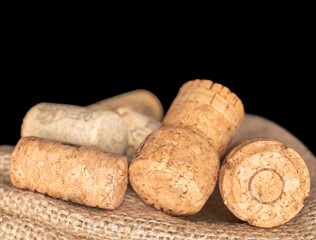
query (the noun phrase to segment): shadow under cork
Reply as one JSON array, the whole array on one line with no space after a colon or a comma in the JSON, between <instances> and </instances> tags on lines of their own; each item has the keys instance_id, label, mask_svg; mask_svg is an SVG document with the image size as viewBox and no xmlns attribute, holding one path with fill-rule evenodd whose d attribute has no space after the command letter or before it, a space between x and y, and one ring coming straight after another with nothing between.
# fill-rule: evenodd
<instances>
[{"instance_id":1,"label":"shadow under cork","mask_svg":"<svg viewBox=\"0 0 316 240\"><path fill-rule=\"evenodd\" d=\"M193 215L182 217L183 219L195 222L206 222L213 223L217 222L236 223L246 223L235 216L226 206L221 196L218 183L217 183L215 188L213 192L201 210L197 213ZM221 166L227 154L236 146L245 140L250 139L257 137L265 137L273 135L270 130L269 126L260 124L252 124L253 121L261 121L257 117L250 114L246 114L245 119L225 154L221 160Z\"/></svg>"},{"instance_id":2,"label":"shadow under cork","mask_svg":"<svg viewBox=\"0 0 316 240\"><path fill-rule=\"evenodd\" d=\"M234 216L230 211L225 205L221 197L219 189L218 184L217 184L213 192L201 210L197 213L193 215L182 217L183 219L195 222L216 222L237 223L241 223L245 222L241 220Z\"/></svg>"},{"instance_id":3,"label":"shadow under cork","mask_svg":"<svg viewBox=\"0 0 316 240\"><path fill-rule=\"evenodd\" d=\"M232 148L238 145L243 141L259 137L266 138L271 138L279 140L293 147L304 159L309 169L311 175L312 181L315 174L315 165L312 155L306 151L306 147L302 144L290 133L280 126L268 120L258 116L250 114L246 114L245 119L229 147L226 153L227 155L232 149ZM189 216L181 217L182 219L194 222L203 222L214 223L218 222L233 223L242 223L246 224L246 222L235 217L225 205L221 197L218 184L218 182L213 192L201 210L196 214ZM301 212L292 220L300 219ZM221 160L222 165L225 155ZM310 202L310 197L306 199Z\"/></svg>"}]
</instances>

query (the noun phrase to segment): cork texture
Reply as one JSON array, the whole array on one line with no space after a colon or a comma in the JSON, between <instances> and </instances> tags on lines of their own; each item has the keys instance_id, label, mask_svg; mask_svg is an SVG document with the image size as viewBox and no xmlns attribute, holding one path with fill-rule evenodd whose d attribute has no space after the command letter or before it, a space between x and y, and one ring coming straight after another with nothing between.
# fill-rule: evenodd
<instances>
[{"instance_id":1,"label":"cork texture","mask_svg":"<svg viewBox=\"0 0 316 240\"><path fill-rule=\"evenodd\" d=\"M148 136L139 148L133 158L129 170L130 184L141 199L149 205L173 215L191 215L197 213L203 206L213 191L218 178L219 160L224 154L228 146L244 118L244 108L239 98L226 87L208 80L197 80L186 82L181 88L162 122L162 127Z\"/></svg>"},{"instance_id":2,"label":"cork texture","mask_svg":"<svg viewBox=\"0 0 316 240\"><path fill-rule=\"evenodd\" d=\"M19 140L12 154L10 162L10 176L12 184L19 188L39 192L57 198L78 203L89 206L110 209L116 209L121 203L126 190L128 181L127 168L127 157L112 153L107 153L96 149L34 137L24 137Z\"/></svg>"},{"instance_id":3,"label":"cork texture","mask_svg":"<svg viewBox=\"0 0 316 240\"><path fill-rule=\"evenodd\" d=\"M21 137L33 136L87 146L91 146L99 148L105 151L123 154L126 148L126 128L122 119L115 113L111 111L105 111L90 109L72 105L48 103L39 103L31 108L25 115L21 128Z\"/></svg>"},{"instance_id":4,"label":"cork texture","mask_svg":"<svg viewBox=\"0 0 316 240\"><path fill-rule=\"evenodd\" d=\"M185 128L167 127L163 127L149 135L137 151L129 168L129 174L130 184L143 201L149 205L173 215L187 215L196 213L201 209L213 191L216 184L219 168L219 159L216 152L205 138L199 134Z\"/></svg>"},{"instance_id":5,"label":"cork texture","mask_svg":"<svg viewBox=\"0 0 316 240\"><path fill-rule=\"evenodd\" d=\"M152 92L143 89L140 89L128 92L94 103L88 106L90 108L102 110L111 110L115 111L119 108L124 107L132 109L134 111L153 118L159 121L163 118L164 113L162 105L160 101Z\"/></svg>"},{"instance_id":6,"label":"cork texture","mask_svg":"<svg viewBox=\"0 0 316 240\"><path fill-rule=\"evenodd\" d=\"M223 162L220 173L219 187L225 204L237 217L253 225L261 227L273 227L284 223L294 218L304 206L303 201L309 195L310 187L310 178L308 169L304 161L297 152L287 145L277 140L265 138L256 138L241 143L231 150Z\"/></svg>"},{"instance_id":7,"label":"cork texture","mask_svg":"<svg viewBox=\"0 0 316 240\"><path fill-rule=\"evenodd\" d=\"M246 114L245 120L236 135L229 149L237 143L251 138L262 137L277 138L288 145L300 154L309 169L311 180L311 190L309 195L304 201L304 207L295 217L288 222L272 228L261 228L253 226L239 219L227 209L219 193L218 185L201 210L196 214L188 216L176 217L157 210L144 203L129 186L121 206L114 210L107 210L75 204L34 192L23 190L15 187L11 184L9 176L9 164L13 146L0 146L0 233L1 239L18 239L22 238L39 239L72 239L72 235L76 239L218 239L232 240L247 239L255 239L266 240L277 239L296 240L300 239L309 240L314 240L316 233L316 159L313 153L309 151L303 143L285 129L271 121L255 115Z\"/></svg>"},{"instance_id":8,"label":"cork texture","mask_svg":"<svg viewBox=\"0 0 316 240\"><path fill-rule=\"evenodd\" d=\"M131 159L142 142L149 134L158 129L161 125L160 121L150 117L143 114L138 113L131 109L126 107L123 107L116 109L116 113L121 117L126 127L127 131L127 146L124 154L130 159Z\"/></svg>"},{"instance_id":9,"label":"cork texture","mask_svg":"<svg viewBox=\"0 0 316 240\"><path fill-rule=\"evenodd\" d=\"M183 127L187 127L199 132L203 135L206 136L218 152L221 157L225 154L226 150L244 119L244 108L240 99L226 87L220 84L207 80L198 80L200 79L186 82L180 89L178 94L171 105L162 123L163 125Z\"/></svg>"}]
</instances>

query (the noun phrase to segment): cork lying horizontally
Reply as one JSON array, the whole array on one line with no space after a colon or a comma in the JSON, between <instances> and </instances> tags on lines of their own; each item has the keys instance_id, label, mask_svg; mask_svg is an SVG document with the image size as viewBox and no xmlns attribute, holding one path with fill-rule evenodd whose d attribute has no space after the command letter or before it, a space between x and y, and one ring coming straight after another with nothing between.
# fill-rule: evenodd
<instances>
[{"instance_id":1,"label":"cork lying horizontally","mask_svg":"<svg viewBox=\"0 0 316 240\"><path fill-rule=\"evenodd\" d=\"M130 183L134 190L145 203L173 215L188 215L196 213L201 209L213 191L218 178L219 161L244 118L243 106L238 97L225 87L221 85L208 80L193 80L183 85L163 120L162 127L151 134L147 137L137 151L129 168L129 175Z\"/></svg>"},{"instance_id":2,"label":"cork lying horizontally","mask_svg":"<svg viewBox=\"0 0 316 240\"><path fill-rule=\"evenodd\" d=\"M121 117L126 127L127 134L126 138L127 144L124 154L129 158L127 159L131 160L137 149L140 145L143 140L151 133L156 130L161 126L161 122L155 119L145 115L136 112L131 109L126 107L116 109L116 113Z\"/></svg>"},{"instance_id":3,"label":"cork lying horizontally","mask_svg":"<svg viewBox=\"0 0 316 240\"><path fill-rule=\"evenodd\" d=\"M256 138L255 139L247 140L237 146L227 155L221 168L219 182L220 192L225 204L235 216L253 225L261 227L273 227L287 222L297 215L302 208L304 199L309 195L310 187L310 178L308 169L304 161L297 152L287 145L274 139Z\"/></svg>"},{"instance_id":4,"label":"cork lying horizontally","mask_svg":"<svg viewBox=\"0 0 316 240\"><path fill-rule=\"evenodd\" d=\"M160 121L163 116L163 108L161 103L157 97L152 93L146 90L140 89L118 95L87 106L89 108L101 110L110 110L116 112L122 119L126 127L127 133L127 145L126 149L124 153L130 161L136 150L142 141L152 132L160 127L161 123Z\"/></svg>"},{"instance_id":5,"label":"cork lying horizontally","mask_svg":"<svg viewBox=\"0 0 316 240\"><path fill-rule=\"evenodd\" d=\"M127 171L128 165L126 156L120 155L82 146L34 137L24 137L19 140L12 154L10 162L10 176L12 184L17 187L23 189L28 189L32 191L36 191L53 197L94 207L98 207L108 209L115 209L120 205L122 201L127 188L128 178Z\"/></svg>"},{"instance_id":6,"label":"cork lying horizontally","mask_svg":"<svg viewBox=\"0 0 316 240\"><path fill-rule=\"evenodd\" d=\"M24 191L15 187L10 183L9 172L9 166L10 158L13 147L0 146L0 213L0 235L0 239L69 239L93 239L97 240L112 239L120 240L125 239L170 239L185 240L189 239L240 240L250 239L267 240L315 240L316 232L316 159L314 154L298 139L283 127L263 117L247 114L245 120L233 140L234 145L243 140L263 136L271 138L276 138L289 145L297 151L304 160L309 169L311 180L311 190L309 196L304 201L304 207L292 220L284 224L271 228L263 228L252 226L245 222L240 220L231 213L224 204L217 186L201 210L196 214L188 216L177 217L169 215L150 207L142 201L132 189L128 187L121 206L114 210L105 210L72 203L29 191Z\"/></svg>"},{"instance_id":7,"label":"cork lying horizontally","mask_svg":"<svg viewBox=\"0 0 316 240\"><path fill-rule=\"evenodd\" d=\"M23 123L21 127L21 137L33 136L87 146L91 146L96 147L105 151L123 154L127 146L126 128L122 119L119 115L112 111L104 111L71 105L64 104L44 103L39 103L31 108L27 113L23 120Z\"/></svg>"},{"instance_id":8,"label":"cork lying horizontally","mask_svg":"<svg viewBox=\"0 0 316 240\"><path fill-rule=\"evenodd\" d=\"M159 121L162 119L164 113L162 105L158 98L154 94L149 91L142 89L132 91L128 92L106 99L90 105L87 107L102 110L110 110L115 111L119 108L128 108L136 112L155 119Z\"/></svg>"}]
</instances>

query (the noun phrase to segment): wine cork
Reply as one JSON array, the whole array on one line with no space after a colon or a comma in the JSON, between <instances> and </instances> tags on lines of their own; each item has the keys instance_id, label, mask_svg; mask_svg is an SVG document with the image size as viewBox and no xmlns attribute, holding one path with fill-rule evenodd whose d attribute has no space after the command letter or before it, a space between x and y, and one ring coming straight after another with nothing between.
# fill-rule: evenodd
<instances>
[{"instance_id":1,"label":"wine cork","mask_svg":"<svg viewBox=\"0 0 316 240\"><path fill-rule=\"evenodd\" d=\"M105 110L112 110L114 111L122 107L130 108L136 112L146 115L160 121L162 118L164 113L162 105L158 98L154 94L149 91L142 89L135 90L125 93L106 99L90 105L88 107L96 109Z\"/></svg>"},{"instance_id":2,"label":"wine cork","mask_svg":"<svg viewBox=\"0 0 316 240\"><path fill-rule=\"evenodd\" d=\"M203 136L186 128L168 127L163 127L149 135L137 151L129 168L129 179L132 186L141 199L147 204L172 215L188 215L193 214L199 211L205 203L213 191L216 184L219 168L219 159L215 150Z\"/></svg>"},{"instance_id":3,"label":"wine cork","mask_svg":"<svg viewBox=\"0 0 316 240\"><path fill-rule=\"evenodd\" d=\"M141 146L137 151L130 165L129 176L131 186L144 202L156 208L173 215L188 215L197 213L203 206L213 191L218 179L219 160L235 132L243 119L244 114L242 104L239 99L226 88L220 85L208 80L194 80L183 85L166 115L161 128L155 131L146 138Z\"/></svg>"},{"instance_id":4,"label":"wine cork","mask_svg":"<svg viewBox=\"0 0 316 240\"><path fill-rule=\"evenodd\" d=\"M163 121L162 125L185 127L193 129L208 138L211 143L218 152L221 158L225 153L229 144L236 133L244 118L244 108L240 99L226 87L220 84L207 80L194 80L186 83L181 87L179 92L169 109Z\"/></svg>"},{"instance_id":5,"label":"wine cork","mask_svg":"<svg viewBox=\"0 0 316 240\"><path fill-rule=\"evenodd\" d=\"M127 131L127 146L124 154L129 157L129 161L131 159L139 145L145 138L149 134L160 127L161 123L160 121L163 116L163 110L162 105L157 97L153 94L146 90L141 89L121 94L87 106L89 108L101 110L109 110L114 111L120 115L126 127Z\"/></svg>"},{"instance_id":6,"label":"wine cork","mask_svg":"<svg viewBox=\"0 0 316 240\"><path fill-rule=\"evenodd\" d=\"M31 108L24 117L21 129L21 136L35 136L54 140L67 142L87 146L96 147L105 151L122 154L125 150L127 144L126 141L126 128L124 122L119 115L111 111L103 111L76 106L63 104L43 103L39 103Z\"/></svg>"},{"instance_id":7,"label":"wine cork","mask_svg":"<svg viewBox=\"0 0 316 240\"><path fill-rule=\"evenodd\" d=\"M98 207L106 209L115 209L120 205L126 192L128 180L127 171L128 166L126 157L121 155L105 152L97 149L34 137L24 137L19 140L12 154L10 162L10 176L12 184L17 187L23 189L27 189L65 200L94 207Z\"/></svg>"},{"instance_id":8,"label":"wine cork","mask_svg":"<svg viewBox=\"0 0 316 240\"><path fill-rule=\"evenodd\" d=\"M127 131L127 146L124 154L131 160L137 149L140 145L143 140L151 133L156 130L161 126L161 122L153 118L147 116L143 114L138 113L129 108L125 107L121 107L116 110L116 112L122 119L126 127Z\"/></svg>"},{"instance_id":9,"label":"wine cork","mask_svg":"<svg viewBox=\"0 0 316 240\"><path fill-rule=\"evenodd\" d=\"M226 157L220 170L219 185L221 194L225 204L235 216L253 225L261 227L273 227L287 222L297 215L302 208L304 199L309 195L310 187L310 178L308 169L304 161L297 152L287 145L274 139L256 138L244 142L232 149Z\"/></svg>"}]
</instances>

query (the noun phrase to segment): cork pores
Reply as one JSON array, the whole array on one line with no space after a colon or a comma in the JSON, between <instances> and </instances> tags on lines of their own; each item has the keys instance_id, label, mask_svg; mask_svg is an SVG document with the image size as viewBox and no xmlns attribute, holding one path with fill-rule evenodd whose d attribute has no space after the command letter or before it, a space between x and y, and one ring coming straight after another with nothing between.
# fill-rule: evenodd
<instances>
[{"instance_id":1,"label":"cork pores","mask_svg":"<svg viewBox=\"0 0 316 240\"><path fill-rule=\"evenodd\" d=\"M186 83L181 87L177 96L171 105L162 123L162 127L149 135L143 142L136 152L129 168L129 174L130 184L141 199L149 205L173 215L189 215L197 213L203 206L213 191L218 179L220 160L226 149L244 118L243 106L239 98L226 87L208 80L194 80Z\"/></svg>"}]
</instances>

